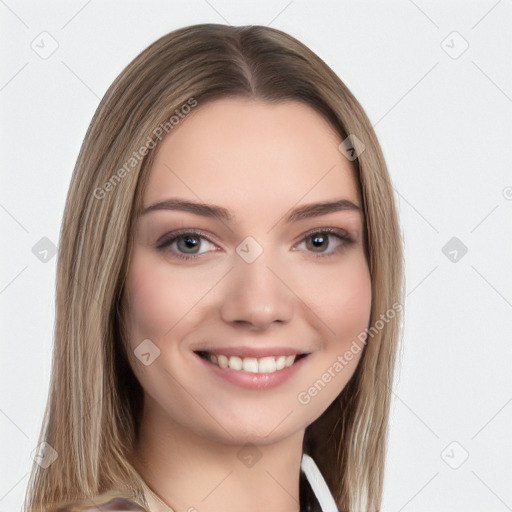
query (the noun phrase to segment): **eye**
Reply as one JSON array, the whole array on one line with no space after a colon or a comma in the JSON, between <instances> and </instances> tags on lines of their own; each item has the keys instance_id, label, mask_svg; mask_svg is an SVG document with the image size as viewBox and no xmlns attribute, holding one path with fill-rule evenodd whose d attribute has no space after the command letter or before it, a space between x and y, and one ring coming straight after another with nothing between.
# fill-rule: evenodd
<instances>
[{"instance_id":1,"label":"eye","mask_svg":"<svg viewBox=\"0 0 512 512\"><path fill-rule=\"evenodd\" d=\"M169 252L173 257L185 260L192 260L207 252L214 251L216 246L201 231L191 229L172 232L163 236L155 245L158 250L164 250ZM313 253L318 257L323 257L335 255L345 249L347 245L354 241L346 231L336 228L317 228L304 236L297 248L304 244L307 252Z\"/></svg>"},{"instance_id":2,"label":"eye","mask_svg":"<svg viewBox=\"0 0 512 512\"><path fill-rule=\"evenodd\" d=\"M343 230L335 228L318 228L313 231L308 232L299 246L305 243L307 251L315 253L319 256L329 256L342 250L353 241L347 232Z\"/></svg>"},{"instance_id":3,"label":"eye","mask_svg":"<svg viewBox=\"0 0 512 512\"><path fill-rule=\"evenodd\" d=\"M183 230L167 234L157 242L156 247L160 250L169 249L173 257L175 257L188 260L196 258L201 254L209 251L208 245L214 247L213 243L199 231L193 230ZM206 242L205 250L201 250L205 244L203 243Z\"/></svg>"}]
</instances>

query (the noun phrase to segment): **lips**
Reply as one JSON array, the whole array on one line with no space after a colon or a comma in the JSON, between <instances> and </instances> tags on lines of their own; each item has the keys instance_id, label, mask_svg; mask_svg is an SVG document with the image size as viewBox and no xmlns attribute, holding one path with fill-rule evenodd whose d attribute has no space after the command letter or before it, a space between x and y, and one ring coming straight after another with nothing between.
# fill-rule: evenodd
<instances>
[{"instance_id":1,"label":"lips","mask_svg":"<svg viewBox=\"0 0 512 512\"><path fill-rule=\"evenodd\" d=\"M192 350L197 360L210 376L220 381L227 382L238 387L257 391L273 389L284 384L300 371L308 359L310 353L287 347L260 347L255 348L243 347L216 347L203 345Z\"/></svg>"}]
</instances>

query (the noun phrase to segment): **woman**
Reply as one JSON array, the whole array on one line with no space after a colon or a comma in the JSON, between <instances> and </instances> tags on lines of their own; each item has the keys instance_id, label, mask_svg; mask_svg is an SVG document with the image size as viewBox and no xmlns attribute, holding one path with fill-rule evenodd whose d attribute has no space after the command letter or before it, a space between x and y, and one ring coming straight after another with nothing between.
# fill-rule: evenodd
<instances>
[{"instance_id":1,"label":"woman","mask_svg":"<svg viewBox=\"0 0 512 512\"><path fill-rule=\"evenodd\" d=\"M380 509L391 386L402 307L402 250L392 188L379 144L363 109L333 71L304 45L282 31L260 26L237 27L207 24L181 28L159 39L130 63L108 89L89 127L72 177L62 227L58 258L55 345L49 400L26 501L28 511L114 510L187 511L331 510L376 511Z\"/></svg>"}]
</instances>

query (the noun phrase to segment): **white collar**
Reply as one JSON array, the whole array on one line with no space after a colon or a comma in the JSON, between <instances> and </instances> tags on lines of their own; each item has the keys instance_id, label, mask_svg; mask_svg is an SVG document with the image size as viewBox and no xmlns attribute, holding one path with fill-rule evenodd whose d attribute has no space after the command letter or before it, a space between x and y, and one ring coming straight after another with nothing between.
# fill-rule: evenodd
<instances>
[{"instance_id":1,"label":"white collar","mask_svg":"<svg viewBox=\"0 0 512 512\"><path fill-rule=\"evenodd\" d=\"M313 491L318 502L319 502L322 512L339 512L335 501L319 469L311 456L303 453L302 457L301 466L302 471L304 472Z\"/></svg>"}]
</instances>

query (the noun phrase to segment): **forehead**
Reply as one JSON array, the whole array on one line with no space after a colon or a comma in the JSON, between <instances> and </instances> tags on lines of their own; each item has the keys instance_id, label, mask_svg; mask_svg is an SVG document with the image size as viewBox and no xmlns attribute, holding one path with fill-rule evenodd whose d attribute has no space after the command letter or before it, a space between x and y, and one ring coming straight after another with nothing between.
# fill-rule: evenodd
<instances>
[{"instance_id":1,"label":"forehead","mask_svg":"<svg viewBox=\"0 0 512 512\"><path fill-rule=\"evenodd\" d=\"M158 148L143 197L144 206L173 197L179 197L226 205L231 208L250 209L261 212L262 208L275 209L306 202L344 198L358 202L358 192L352 164L338 149L341 139L325 118L308 105L295 101L273 103L243 98L226 98L199 105L189 114L163 139Z\"/></svg>"}]
</instances>

